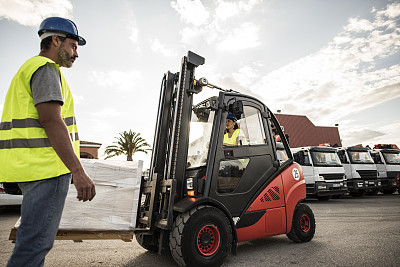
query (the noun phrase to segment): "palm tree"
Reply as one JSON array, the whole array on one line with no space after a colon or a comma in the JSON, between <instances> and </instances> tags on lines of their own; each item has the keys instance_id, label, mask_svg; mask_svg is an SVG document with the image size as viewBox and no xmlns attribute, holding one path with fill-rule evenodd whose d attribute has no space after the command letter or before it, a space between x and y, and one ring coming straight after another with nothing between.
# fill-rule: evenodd
<instances>
[{"instance_id":1,"label":"palm tree","mask_svg":"<svg viewBox=\"0 0 400 267\"><path fill-rule=\"evenodd\" d=\"M143 152L147 154L151 149L149 144L145 140L145 139L140 136L140 133L136 133L129 129L129 132L125 131L120 133L119 137L115 137L118 141L114 143L118 145L111 145L106 147L105 152L107 155L106 159L116 156L123 155L127 155L127 161L133 161L132 156L137 152Z\"/></svg>"}]
</instances>

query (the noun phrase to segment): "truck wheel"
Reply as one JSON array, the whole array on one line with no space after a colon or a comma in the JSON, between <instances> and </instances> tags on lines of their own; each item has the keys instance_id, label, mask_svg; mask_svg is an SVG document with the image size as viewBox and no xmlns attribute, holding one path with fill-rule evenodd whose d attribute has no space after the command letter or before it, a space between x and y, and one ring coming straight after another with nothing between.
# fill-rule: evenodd
<instances>
[{"instance_id":1,"label":"truck wheel","mask_svg":"<svg viewBox=\"0 0 400 267\"><path fill-rule=\"evenodd\" d=\"M366 191L364 190L356 190L358 191L353 191L349 193L352 197L363 197L366 193Z\"/></svg>"},{"instance_id":2,"label":"truck wheel","mask_svg":"<svg viewBox=\"0 0 400 267\"><path fill-rule=\"evenodd\" d=\"M330 196L317 196L317 199L321 201L327 201L332 197Z\"/></svg>"},{"instance_id":3,"label":"truck wheel","mask_svg":"<svg viewBox=\"0 0 400 267\"><path fill-rule=\"evenodd\" d=\"M155 236L149 235L139 234L135 234L136 239L139 244L145 249L152 252L158 252L158 241L154 242L155 238Z\"/></svg>"},{"instance_id":4,"label":"truck wheel","mask_svg":"<svg viewBox=\"0 0 400 267\"><path fill-rule=\"evenodd\" d=\"M372 189L369 191L367 191L366 195L369 196L377 196L379 191L379 189Z\"/></svg>"},{"instance_id":5,"label":"truck wheel","mask_svg":"<svg viewBox=\"0 0 400 267\"><path fill-rule=\"evenodd\" d=\"M175 221L169 237L171 254L176 262L181 266L221 266L229 254L233 242L232 229L229 221L225 214L215 207L205 205L201 205L192 209L188 212L178 215Z\"/></svg>"},{"instance_id":6,"label":"truck wheel","mask_svg":"<svg viewBox=\"0 0 400 267\"><path fill-rule=\"evenodd\" d=\"M314 215L311 209L305 204L300 203L296 205L294 212L292 223L291 231L286 234L289 239L295 242L301 243L310 241L313 237L315 233L315 220Z\"/></svg>"},{"instance_id":7,"label":"truck wheel","mask_svg":"<svg viewBox=\"0 0 400 267\"><path fill-rule=\"evenodd\" d=\"M395 193L396 189L397 188L392 188L388 189L382 189L382 192L385 194L391 194Z\"/></svg>"}]
</instances>

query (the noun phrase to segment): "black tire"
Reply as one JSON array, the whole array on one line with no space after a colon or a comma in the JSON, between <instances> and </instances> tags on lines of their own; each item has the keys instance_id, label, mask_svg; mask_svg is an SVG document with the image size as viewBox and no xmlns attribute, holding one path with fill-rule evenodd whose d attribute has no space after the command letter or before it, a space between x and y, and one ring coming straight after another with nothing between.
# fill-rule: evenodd
<instances>
[{"instance_id":1,"label":"black tire","mask_svg":"<svg viewBox=\"0 0 400 267\"><path fill-rule=\"evenodd\" d=\"M332 197L330 196L317 196L317 199L321 201L327 201Z\"/></svg>"},{"instance_id":2,"label":"black tire","mask_svg":"<svg viewBox=\"0 0 400 267\"><path fill-rule=\"evenodd\" d=\"M364 190L359 190L355 191L352 191L348 193L353 197L363 197L366 193L366 191Z\"/></svg>"},{"instance_id":3,"label":"black tire","mask_svg":"<svg viewBox=\"0 0 400 267\"><path fill-rule=\"evenodd\" d=\"M379 191L379 189L372 189L368 191L367 191L366 195L369 196L377 196Z\"/></svg>"},{"instance_id":4,"label":"black tire","mask_svg":"<svg viewBox=\"0 0 400 267\"><path fill-rule=\"evenodd\" d=\"M313 213L310 207L302 203L298 203L295 208L293 217L291 231L286 234L289 239L297 243L308 242L312 239L315 233L316 226L315 223L315 218Z\"/></svg>"},{"instance_id":5,"label":"black tire","mask_svg":"<svg viewBox=\"0 0 400 267\"><path fill-rule=\"evenodd\" d=\"M232 229L229 221L225 214L215 207L205 205L201 205L194 208L187 212L178 215L174 223L169 239L171 254L175 261L181 266L221 266L228 256L231 249L233 240L232 233Z\"/></svg>"},{"instance_id":6,"label":"black tire","mask_svg":"<svg viewBox=\"0 0 400 267\"><path fill-rule=\"evenodd\" d=\"M394 186L393 188L387 189L382 189L383 194L392 194L396 192L396 188Z\"/></svg>"},{"instance_id":7,"label":"black tire","mask_svg":"<svg viewBox=\"0 0 400 267\"><path fill-rule=\"evenodd\" d=\"M152 252L158 252L158 243L157 236L147 235L141 234L137 234L136 232L135 236L138 243L145 249Z\"/></svg>"}]
</instances>

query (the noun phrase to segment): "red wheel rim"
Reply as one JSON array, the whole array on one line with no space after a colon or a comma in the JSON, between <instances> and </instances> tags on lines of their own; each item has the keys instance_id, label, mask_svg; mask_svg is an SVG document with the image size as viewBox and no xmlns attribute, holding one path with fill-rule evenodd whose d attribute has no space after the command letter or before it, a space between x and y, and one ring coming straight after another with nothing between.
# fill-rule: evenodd
<instances>
[{"instance_id":1,"label":"red wheel rim","mask_svg":"<svg viewBox=\"0 0 400 267\"><path fill-rule=\"evenodd\" d=\"M219 231L216 226L212 225L206 225L201 228L197 235L197 247L200 253L205 256L210 256L214 254L218 249L220 244L220 235Z\"/></svg>"},{"instance_id":2,"label":"red wheel rim","mask_svg":"<svg viewBox=\"0 0 400 267\"><path fill-rule=\"evenodd\" d=\"M308 232L310 229L310 220L308 216L304 214L301 218L300 221L300 226L302 231L304 232Z\"/></svg>"}]
</instances>

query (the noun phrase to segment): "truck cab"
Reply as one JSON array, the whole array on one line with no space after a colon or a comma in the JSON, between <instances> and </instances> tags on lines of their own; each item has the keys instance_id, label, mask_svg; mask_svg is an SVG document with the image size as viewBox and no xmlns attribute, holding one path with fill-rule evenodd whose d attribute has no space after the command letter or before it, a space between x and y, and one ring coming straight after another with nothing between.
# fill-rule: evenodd
<instances>
[{"instance_id":1,"label":"truck cab","mask_svg":"<svg viewBox=\"0 0 400 267\"><path fill-rule=\"evenodd\" d=\"M344 168L347 180L347 184L350 195L357 197L361 197L368 193L373 194L377 194L380 188L381 184L378 180L377 169L375 164L371 156L369 149L365 147L353 146L354 147L341 148L337 148L337 152L341 162Z\"/></svg>"},{"instance_id":2,"label":"truck cab","mask_svg":"<svg viewBox=\"0 0 400 267\"><path fill-rule=\"evenodd\" d=\"M318 146L319 147L309 147L291 148L293 155L295 161L301 165L306 183L306 187L307 197L314 197L320 200L329 200L332 196L339 197L347 193L347 182L345 176L345 172L336 151L334 148Z\"/></svg>"},{"instance_id":3,"label":"truck cab","mask_svg":"<svg viewBox=\"0 0 400 267\"><path fill-rule=\"evenodd\" d=\"M396 190L396 178L398 179L400 175L400 150L394 149L374 149L370 151L370 152L378 171L378 180L381 184L381 189L382 193L387 194L393 194Z\"/></svg>"}]
</instances>

